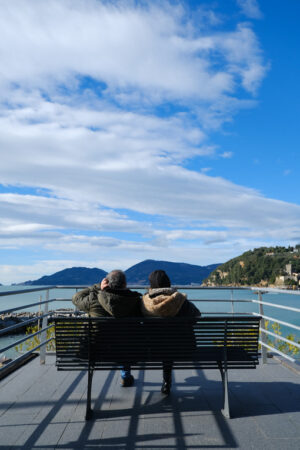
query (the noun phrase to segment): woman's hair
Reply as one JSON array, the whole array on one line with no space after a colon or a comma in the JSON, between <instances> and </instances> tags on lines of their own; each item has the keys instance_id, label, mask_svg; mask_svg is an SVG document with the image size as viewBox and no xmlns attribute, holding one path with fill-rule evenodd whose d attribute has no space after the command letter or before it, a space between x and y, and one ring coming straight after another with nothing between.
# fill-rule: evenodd
<instances>
[{"instance_id":1,"label":"woman's hair","mask_svg":"<svg viewBox=\"0 0 300 450\"><path fill-rule=\"evenodd\" d=\"M163 288L170 287L171 285L170 279L164 270L155 270L149 275L150 287L150 288L154 289L155 288Z\"/></svg>"}]
</instances>

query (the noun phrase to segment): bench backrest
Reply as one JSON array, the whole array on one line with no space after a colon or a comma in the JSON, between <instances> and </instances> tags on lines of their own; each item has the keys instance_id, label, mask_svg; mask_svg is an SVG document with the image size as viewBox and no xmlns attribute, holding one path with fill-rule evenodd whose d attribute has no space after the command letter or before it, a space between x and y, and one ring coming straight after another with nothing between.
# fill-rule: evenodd
<instances>
[{"instance_id":1,"label":"bench backrest","mask_svg":"<svg viewBox=\"0 0 300 450\"><path fill-rule=\"evenodd\" d=\"M244 315L190 318L126 318L122 319L108 318L55 318L57 367L61 369L84 369L91 365L97 369L118 368L129 362L133 368L160 368L162 361L172 363L175 368L203 367L214 368L218 361L226 361L227 367L244 368L254 368L258 362L259 317Z\"/></svg>"}]
</instances>

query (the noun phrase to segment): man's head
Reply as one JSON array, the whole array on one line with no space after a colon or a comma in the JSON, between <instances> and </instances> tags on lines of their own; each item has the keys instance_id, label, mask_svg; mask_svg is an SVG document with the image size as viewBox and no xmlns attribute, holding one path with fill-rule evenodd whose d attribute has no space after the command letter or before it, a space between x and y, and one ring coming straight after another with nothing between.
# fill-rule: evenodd
<instances>
[{"instance_id":1,"label":"man's head","mask_svg":"<svg viewBox=\"0 0 300 450\"><path fill-rule=\"evenodd\" d=\"M165 271L161 270L155 270L149 275L150 287L150 288L154 289L155 288L167 288L171 286L171 283L169 278Z\"/></svg>"},{"instance_id":2,"label":"man's head","mask_svg":"<svg viewBox=\"0 0 300 450\"><path fill-rule=\"evenodd\" d=\"M108 282L109 287L113 289L125 289L127 284L126 277L123 271L119 270L114 270L107 274L106 278Z\"/></svg>"}]
</instances>

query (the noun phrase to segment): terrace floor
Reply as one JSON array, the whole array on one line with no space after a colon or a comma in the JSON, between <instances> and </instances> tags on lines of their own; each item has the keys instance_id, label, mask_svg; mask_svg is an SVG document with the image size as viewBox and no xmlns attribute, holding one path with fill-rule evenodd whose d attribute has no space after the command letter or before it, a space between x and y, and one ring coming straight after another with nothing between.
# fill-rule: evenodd
<instances>
[{"instance_id":1,"label":"terrace floor","mask_svg":"<svg viewBox=\"0 0 300 450\"><path fill-rule=\"evenodd\" d=\"M225 419L220 412L222 404L222 389L219 372L215 370L193 371L175 371L172 393L168 398L160 393L161 371L133 371L137 383L131 388L123 388L119 386L120 377L118 372L96 372L94 376L92 398L96 409L93 419L88 422L84 421L87 380L86 372L57 372L53 356L48 356L46 364L41 366L37 358L0 381L0 448L7 449L144 449L273 449L287 450L300 449L300 376L272 359L265 366L261 365L255 370L229 370L229 384L232 419Z\"/></svg>"}]
</instances>

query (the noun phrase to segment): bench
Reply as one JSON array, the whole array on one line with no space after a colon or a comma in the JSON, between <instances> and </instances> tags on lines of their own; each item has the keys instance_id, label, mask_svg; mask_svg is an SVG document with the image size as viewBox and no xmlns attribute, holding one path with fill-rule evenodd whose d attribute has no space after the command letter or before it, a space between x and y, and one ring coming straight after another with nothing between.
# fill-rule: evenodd
<instances>
[{"instance_id":1,"label":"bench","mask_svg":"<svg viewBox=\"0 0 300 450\"><path fill-rule=\"evenodd\" d=\"M225 417L230 418L228 382L228 369L255 369L258 363L258 345L260 317L248 315L225 315L223 316L188 318L90 318L77 317L69 318L55 318L56 352L56 365L58 370L86 370L88 374L88 379L86 413L86 421L92 417L91 398L92 377L95 370L119 370L125 365L130 365L132 369L149 370L162 369L162 362L172 365L173 369L220 369L223 388L223 407L222 412Z\"/></svg>"}]
</instances>

